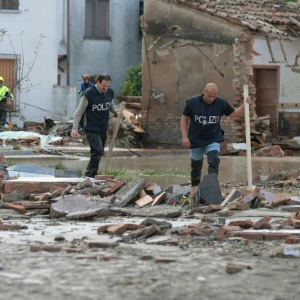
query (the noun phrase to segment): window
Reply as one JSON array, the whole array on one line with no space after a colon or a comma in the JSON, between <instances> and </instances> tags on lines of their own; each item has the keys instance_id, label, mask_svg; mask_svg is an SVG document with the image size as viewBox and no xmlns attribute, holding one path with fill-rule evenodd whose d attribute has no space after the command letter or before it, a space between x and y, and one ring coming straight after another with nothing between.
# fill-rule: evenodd
<instances>
[{"instance_id":1,"label":"window","mask_svg":"<svg viewBox=\"0 0 300 300\"><path fill-rule=\"evenodd\" d=\"M86 0L85 21L85 38L106 39L109 37L109 0Z\"/></svg>"},{"instance_id":2,"label":"window","mask_svg":"<svg viewBox=\"0 0 300 300\"><path fill-rule=\"evenodd\" d=\"M0 9L15 10L19 10L19 0L0 0Z\"/></svg>"}]
</instances>

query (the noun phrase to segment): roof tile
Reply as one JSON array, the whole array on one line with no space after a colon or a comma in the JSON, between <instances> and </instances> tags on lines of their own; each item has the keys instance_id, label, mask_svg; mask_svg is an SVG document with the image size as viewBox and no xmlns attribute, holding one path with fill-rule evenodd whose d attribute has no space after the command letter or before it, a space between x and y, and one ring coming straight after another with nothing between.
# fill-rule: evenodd
<instances>
[{"instance_id":1,"label":"roof tile","mask_svg":"<svg viewBox=\"0 0 300 300\"><path fill-rule=\"evenodd\" d=\"M283 0L247 0L249 1L241 0L170 0L172 1L209 14L236 24L240 24L252 30L257 31L275 38L284 39L293 39L288 33L277 29L275 25L286 25L291 27L295 31L300 30L300 5L292 2L286 2Z\"/></svg>"}]
</instances>

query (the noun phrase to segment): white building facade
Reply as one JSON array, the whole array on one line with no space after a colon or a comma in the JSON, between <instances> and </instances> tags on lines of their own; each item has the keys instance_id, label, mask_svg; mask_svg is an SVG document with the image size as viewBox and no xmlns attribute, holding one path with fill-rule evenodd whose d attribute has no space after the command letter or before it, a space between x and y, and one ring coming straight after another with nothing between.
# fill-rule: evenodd
<instances>
[{"instance_id":1,"label":"white building facade","mask_svg":"<svg viewBox=\"0 0 300 300\"><path fill-rule=\"evenodd\" d=\"M53 0L49 1L33 0L0 0L0 30L4 28L5 34L0 34L0 76L4 77L6 85L12 89L15 96L14 108L10 115L11 121L19 126L25 121L43 122L45 116L50 116L56 120L70 118L74 112L79 99L78 90L82 74L86 73L95 74L106 73L112 76L113 87L117 95L125 77L127 69L137 65L141 60L141 34L139 30L139 18L143 1L139 0Z\"/></svg>"}]
</instances>

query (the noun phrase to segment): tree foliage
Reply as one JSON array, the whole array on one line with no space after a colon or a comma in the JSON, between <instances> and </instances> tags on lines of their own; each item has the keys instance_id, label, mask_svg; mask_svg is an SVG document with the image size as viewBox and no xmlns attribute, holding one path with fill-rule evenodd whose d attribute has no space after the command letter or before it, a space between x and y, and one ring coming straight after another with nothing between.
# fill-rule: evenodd
<instances>
[{"instance_id":1,"label":"tree foliage","mask_svg":"<svg viewBox=\"0 0 300 300\"><path fill-rule=\"evenodd\" d=\"M141 68L141 64L140 64L136 66L128 69L126 75L125 80L122 85L120 95L123 96L141 96L142 92L142 81Z\"/></svg>"}]
</instances>

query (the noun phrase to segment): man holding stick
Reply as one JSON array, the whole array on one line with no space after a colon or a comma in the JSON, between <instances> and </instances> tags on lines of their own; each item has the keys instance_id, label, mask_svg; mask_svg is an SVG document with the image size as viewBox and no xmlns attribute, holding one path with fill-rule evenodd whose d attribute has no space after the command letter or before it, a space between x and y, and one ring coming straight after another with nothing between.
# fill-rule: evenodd
<instances>
[{"instance_id":1,"label":"man holding stick","mask_svg":"<svg viewBox=\"0 0 300 300\"><path fill-rule=\"evenodd\" d=\"M197 188L201 179L201 172L203 164L203 158L205 153L207 155L208 167L208 174L215 173L218 175L220 159L219 160L220 149L220 145L224 140L224 132L221 127L220 122L222 116L224 115L233 118L239 118L244 112L244 102L239 108L235 109L224 99L217 96L218 92L218 88L216 84L212 83L208 83L205 88L202 95L192 97L186 100L186 105L184 109L180 124L183 146L190 149L191 165L191 183L190 196L193 200L197 194ZM251 102L250 96L244 99L247 103Z\"/></svg>"}]
</instances>

